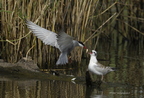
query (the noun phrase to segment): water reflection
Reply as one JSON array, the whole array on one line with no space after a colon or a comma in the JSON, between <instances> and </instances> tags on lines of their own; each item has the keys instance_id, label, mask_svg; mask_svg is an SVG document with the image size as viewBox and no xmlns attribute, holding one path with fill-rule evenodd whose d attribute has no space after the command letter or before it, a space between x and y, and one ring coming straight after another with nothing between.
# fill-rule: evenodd
<instances>
[{"instance_id":1,"label":"water reflection","mask_svg":"<svg viewBox=\"0 0 144 98\"><path fill-rule=\"evenodd\" d=\"M32 80L28 81L1 81L0 84L0 91L1 93L0 98L83 98L85 93L84 90L85 92L85 86L83 85L77 85L70 82L56 81L41 81Z\"/></svg>"},{"instance_id":2,"label":"water reflection","mask_svg":"<svg viewBox=\"0 0 144 98\"><path fill-rule=\"evenodd\" d=\"M103 84L99 87L86 87L86 85L84 84L74 84L71 82L57 81L51 80L43 81L33 80L21 81L23 80L17 81L0 81L0 94L1 92L0 98L126 98L124 97L130 98L134 97L135 98L143 98L143 88L144 86L141 84L134 85L131 83L127 82L127 83L122 81L124 80L120 79L116 79L117 82L112 82L114 81L102 83Z\"/></svg>"},{"instance_id":3,"label":"water reflection","mask_svg":"<svg viewBox=\"0 0 144 98\"><path fill-rule=\"evenodd\" d=\"M116 46L112 44L114 43L109 44L102 42L96 50L99 52L98 55L99 62L107 66L116 67L120 68L119 69L119 70L115 72L112 72L106 75L105 78L106 83L103 83L99 88L93 87L86 87L85 83L85 79L84 79L79 82L69 82L61 81L49 80L45 81L37 80L19 80L15 81L3 78L2 76L0 79L0 98L126 98L124 97L129 98L135 97L133 98L144 98L144 77L143 79L144 73L144 50L140 49L136 46L125 46L121 45ZM61 74L73 75L77 77L84 77L88 64L89 59L84 59L81 64L81 66L77 66L77 65L73 67L69 70L60 71ZM99 80L97 75L92 75L93 81Z\"/></svg>"}]
</instances>

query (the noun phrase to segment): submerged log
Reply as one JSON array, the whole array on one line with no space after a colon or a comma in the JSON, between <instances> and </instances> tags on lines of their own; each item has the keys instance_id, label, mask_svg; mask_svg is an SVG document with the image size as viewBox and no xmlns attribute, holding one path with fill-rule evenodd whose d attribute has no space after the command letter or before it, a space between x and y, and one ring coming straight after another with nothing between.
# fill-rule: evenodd
<instances>
[{"instance_id":1,"label":"submerged log","mask_svg":"<svg viewBox=\"0 0 144 98\"><path fill-rule=\"evenodd\" d=\"M86 71L86 76L85 80L86 78L86 83L87 87L93 86L92 85L92 80L90 76L89 71Z\"/></svg>"},{"instance_id":2,"label":"submerged log","mask_svg":"<svg viewBox=\"0 0 144 98\"><path fill-rule=\"evenodd\" d=\"M93 82L90 75L89 71L86 71L86 77L85 75L86 82L86 86L89 87L93 87L94 86L98 88L101 86L102 82L101 80Z\"/></svg>"},{"instance_id":3,"label":"submerged log","mask_svg":"<svg viewBox=\"0 0 144 98\"><path fill-rule=\"evenodd\" d=\"M40 71L39 68L35 62L34 64L34 62L30 57L26 58L25 57L21 59L16 63L10 63L4 62L1 58L0 61L0 67L9 68L16 67L20 67L27 70L34 72L39 72Z\"/></svg>"},{"instance_id":4,"label":"submerged log","mask_svg":"<svg viewBox=\"0 0 144 98\"><path fill-rule=\"evenodd\" d=\"M67 81L71 81L72 78L74 78L66 75L53 75L53 71L52 73L47 73L40 71L40 70L36 63L34 63L34 61L30 59L28 59L24 58L20 60L16 63L10 63L4 62L1 58L0 61L0 77L2 80L4 76L5 78L13 80L13 79L16 80L23 79L21 80L26 79L26 80L29 79L44 80L58 80Z\"/></svg>"}]
</instances>

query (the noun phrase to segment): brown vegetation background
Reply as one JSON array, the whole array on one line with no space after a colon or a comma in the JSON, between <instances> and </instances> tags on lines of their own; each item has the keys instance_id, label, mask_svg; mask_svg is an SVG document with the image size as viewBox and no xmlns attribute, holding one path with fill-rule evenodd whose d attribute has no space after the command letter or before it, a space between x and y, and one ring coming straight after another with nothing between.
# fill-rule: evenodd
<instances>
[{"instance_id":1,"label":"brown vegetation background","mask_svg":"<svg viewBox=\"0 0 144 98\"><path fill-rule=\"evenodd\" d=\"M100 40L106 40L113 41L117 44L118 43L123 43L124 41L128 43L136 43L143 47L144 39L144 0L118 0L114 1L110 0L36 0L0 0L0 58L2 58L8 62L17 62L21 57L31 56L38 64L41 67L45 65L47 66L53 64L58 59L59 53L58 49L45 45L31 33L27 27L26 27L24 19L27 19L34 22L39 25L54 32L58 32L61 26L65 28L65 32L74 37L78 40L83 41L89 49L95 49ZM71 59L77 61L81 61L82 52L82 48L76 48L71 55Z\"/></svg>"}]
</instances>

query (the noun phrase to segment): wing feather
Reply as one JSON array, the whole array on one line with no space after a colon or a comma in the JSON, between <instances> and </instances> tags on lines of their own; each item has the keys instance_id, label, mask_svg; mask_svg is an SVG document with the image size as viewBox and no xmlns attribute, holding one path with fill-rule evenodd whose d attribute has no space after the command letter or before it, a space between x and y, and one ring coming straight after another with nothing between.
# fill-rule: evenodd
<instances>
[{"instance_id":1,"label":"wing feather","mask_svg":"<svg viewBox=\"0 0 144 98\"><path fill-rule=\"evenodd\" d=\"M44 44L53 46L57 48L59 48L59 46L57 42L57 34L49 30L43 28L37 25L32 22L27 20L26 23L26 24L28 27L32 32L35 36L38 36L36 37L43 41Z\"/></svg>"}]
</instances>

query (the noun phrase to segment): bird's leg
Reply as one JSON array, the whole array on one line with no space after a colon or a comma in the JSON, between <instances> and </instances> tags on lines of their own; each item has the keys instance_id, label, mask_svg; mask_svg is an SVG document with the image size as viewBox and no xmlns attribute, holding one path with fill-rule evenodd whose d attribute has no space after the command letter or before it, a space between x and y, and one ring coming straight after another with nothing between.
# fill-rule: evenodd
<instances>
[{"instance_id":1,"label":"bird's leg","mask_svg":"<svg viewBox=\"0 0 144 98\"><path fill-rule=\"evenodd\" d=\"M106 83L103 79L104 79L104 75L102 75L101 80L101 82Z\"/></svg>"}]
</instances>

